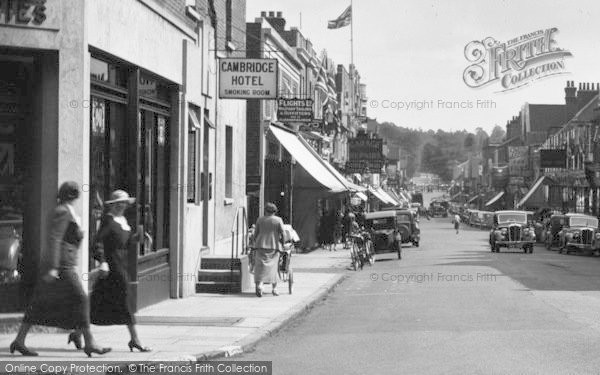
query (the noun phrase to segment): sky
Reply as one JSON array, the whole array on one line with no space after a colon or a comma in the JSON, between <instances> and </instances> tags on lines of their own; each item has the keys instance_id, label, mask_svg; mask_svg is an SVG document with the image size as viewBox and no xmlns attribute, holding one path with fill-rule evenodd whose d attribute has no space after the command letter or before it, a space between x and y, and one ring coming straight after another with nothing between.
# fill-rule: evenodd
<instances>
[{"instance_id":1,"label":"sky","mask_svg":"<svg viewBox=\"0 0 600 375\"><path fill-rule=\"evenodd\" d=\"M507 121L517 114L525 102L537 104L564 104L566 81L600 83L600 3L596 0L577 0L568 2L563 0L437 0L353 0L354 62L361 76L361 81L367 85L368 116L382 122L386 121L412 128L474 131L478 126L490 133L495 125L505 126ZM472 63L465 58L465 48L470 42L492 37L502 44L523 35L552 28L559 29L553 34L554 46L570 52L573 56L562 58L563 66L553 71L559 73L504 92L499 80L481 87L468 87L463 78L463 73ZM351 60L350 26L328 31L326 21L336 19L349 4L351 0L247 0L247 21L253 21L263 11L281 11L287 22L286 28L299 27L304 36L310 39L318 52L325 48L336 64L348 65Z\"/></svg>"}]
</instances>

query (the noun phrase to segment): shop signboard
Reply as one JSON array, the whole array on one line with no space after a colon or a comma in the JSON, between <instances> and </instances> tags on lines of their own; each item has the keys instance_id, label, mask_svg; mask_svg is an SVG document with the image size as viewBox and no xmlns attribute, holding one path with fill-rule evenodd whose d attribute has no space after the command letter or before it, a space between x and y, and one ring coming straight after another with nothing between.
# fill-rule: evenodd
<instances>
[{"instance_id":1,"label":"shop signboard","mask_svg":"<svg viewBox=\"0 0 600 375\"><path fill-rule=\"evenodd\" d=\"M508 152L509 158L508 162L509 166L509 176L520 176L522 171L528 168L528 147L524 146L508 146Z\"/></svg>"},{"instance_id":2,"label":"shop signboard","mask_svg":"<svg viewBox=\"0 0 600 375\"><path fill-rule=\"evenodd\" d=\"M221 58L219 61L219 98L224 99L277 99L278 75L278 59L272 59L230 58Z\"/></svg>"},{"instance_id":3,"label":"shop signboard","mask_svg":"<svg viewBox=\"0 0 600 375\"><path fill-rule=\"evenodd\" d=\"M4 26L28 28L35 28L51 30L59 30L61 17L61 4L62 0L0 0L0 26Z\"/></svg>"},{"instance_id":4,"label":"shop signboard","mask_svg":"<svg viewBox=\"0 0 600 375\"><path fill-rule=\"evenodd\" d=\"M313 123L313 105L314 103L312 99L286 98L279 98L277 101L277 120L286 123Z\"/></svg>"},{"instance_id":5,"label":"shop signboard","mask_svg":"<svg viewBox=\"0 0 600 375\"><path fill-rule=\"evenodd\" d=\"M349 159L346 165L347 173L365 173L367 167L371 173L378 173L383 168L385 161L382 151L383 151L383 140L379 138L370 138L365 135L348 140Z\"/></svg>"},{"instance_id":6,"label":"shop signboard","mask_svg":"<svg viewBox=\"0 0 600 375\"><path fill-rule=\"evenodd\" d=\"M548 149L541 149L540 152L540 168L566 168L566 150Z\"/></svg>"}]
</instances>

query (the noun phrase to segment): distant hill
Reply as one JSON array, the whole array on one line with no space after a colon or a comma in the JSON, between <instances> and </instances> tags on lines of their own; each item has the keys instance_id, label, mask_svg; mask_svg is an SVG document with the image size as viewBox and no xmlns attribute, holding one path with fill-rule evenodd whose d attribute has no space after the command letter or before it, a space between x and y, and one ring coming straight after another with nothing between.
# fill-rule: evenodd
<instances>
[{"instance_id":1,"label":"distant hill","mask_svg":"<svg viewBox=\"0 0 600 375\"><path fill-rule=\"evenodd\" d=\"M418 172L438 174L444 180L449 182L452 178L452 172L449 167L451 161L455 160L461 162L466 160L469 152L478 152L489 140L489 136L483 129L477 128L475 133L470 133L465 130L449 132L440 129L426 131L397 126L391 122L378 123L377 129L378 135L388 143L399 145L403 153L408 154L407 176L411 177Z\"/></svg>"}]
</instances>

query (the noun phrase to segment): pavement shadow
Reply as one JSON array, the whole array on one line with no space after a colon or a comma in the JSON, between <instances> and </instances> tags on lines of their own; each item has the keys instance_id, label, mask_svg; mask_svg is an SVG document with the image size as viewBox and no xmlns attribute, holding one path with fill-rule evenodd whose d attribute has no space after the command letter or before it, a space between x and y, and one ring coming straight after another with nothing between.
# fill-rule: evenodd
<instances>
[{"instance_id":1,"label":"pavement shadow","mask_svg":"<svg viewBox=\"0 0 600 375\"><path fill-rule=\"evenodd\" d=\"M506 276L520 283L530 290L557 291L600 291L600 258L585 256L570 256L558 254L539 246L535 247L533 254L526 254L521 251L509 251L503 250L499 253L491 253L489 245L470 251L461 251L445 258L439 263L434 264L438 266L474 267L489 267L498 270L497 276Z\"/></svg>"}]
</instances>

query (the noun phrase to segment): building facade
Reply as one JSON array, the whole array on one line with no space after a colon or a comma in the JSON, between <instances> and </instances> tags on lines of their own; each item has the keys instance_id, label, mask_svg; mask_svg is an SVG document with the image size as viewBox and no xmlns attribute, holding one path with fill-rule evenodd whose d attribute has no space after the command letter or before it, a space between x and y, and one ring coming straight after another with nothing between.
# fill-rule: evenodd
<instances>
[{"instance_id":1,"label":"building facade","mask_svg":"<svg viewBox=\"0 0 600 375\"><path fill-rule=\"evenodd\" d=\"M22 295L26 295L43 264L47 225L46 216L55 204L58 185L67 180L77 181L82 187L82 194L75 207L86 233L80 261L81 274L93 273L96 265L89 252L103 212L103 203L113 189L125 189L138 200L126 214L130 225L144 234L144 241L130 249L128 257L129 289L135 296L135 309L166 299L182 297L194 292L196 265L202 248L215 252L217 242L225 236L225 223L234 215L222 207L228 175L217 169L218 155L227 155L227 125L233 127L231 147L244 148L245 107L219 107L216 97L215 57L209 54L215 45L219 13L226 19L243 18L243 12L236 15L229 1L131 0L47 0L42 8L25 1L11 2L17 11L2 14L9 18L0 24L1 97L10 111L0 114L4 149L10 150L12 162L0 187L3 204L12 200L9 192L23 191L11 208L1 211L0 224L14 227L23 237ZM244 203L243 173L232 173L231 206ZM237 156L231 164L239 169L243 159ZM226 213L215 220L217 210ZM228 113L219 117L219 110Z\"/></svg>"}]
</instances>

